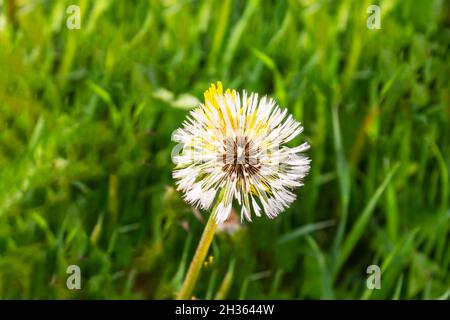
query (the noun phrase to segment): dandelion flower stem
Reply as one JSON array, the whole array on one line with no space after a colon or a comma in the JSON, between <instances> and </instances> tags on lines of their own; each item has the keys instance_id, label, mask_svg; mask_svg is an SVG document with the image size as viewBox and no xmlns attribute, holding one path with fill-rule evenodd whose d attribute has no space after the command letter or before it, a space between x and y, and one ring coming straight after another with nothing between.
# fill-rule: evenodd
<instances>
[{"instance_id":1,"label":"dandelion flower stem","mask_svg":"<svg viewBox=\"0 0 450 320\"><path fill-rule=\"evenodd\" d=\"M215 207L209 217L193 258L190 264L189 269L187 273L181 288L176 298L178 300L185 300L190 299L192 295L192 291L194 290L201 268L213 239L217 226L214 215L216 208Z\"/></svg>"}]
</instances>

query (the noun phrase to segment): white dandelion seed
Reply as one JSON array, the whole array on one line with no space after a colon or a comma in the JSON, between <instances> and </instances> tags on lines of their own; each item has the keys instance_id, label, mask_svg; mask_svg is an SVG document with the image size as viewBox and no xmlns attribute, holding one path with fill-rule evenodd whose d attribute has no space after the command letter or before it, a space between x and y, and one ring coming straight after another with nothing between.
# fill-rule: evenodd
<instances>
[{"instance_id":1,"label":"white dandelion seed","mask_svg":"<svg viewBox=\"0 0 450 320\"><path fill-rule=\"evenodd\" d=\"M247 94L244 90L241 96L237 91L228 89L223 93L222 84L218 81L217 86L213 84L204 94L206 103L191 111L181 127L174 132L173 139L183 145L182 152L173 158L177 166L173 173L178 189L182 191L187 202L203 209L210 209L215 202L216 207L214 214L217 223L222 223L228 218L234 199L241 208L241 219L252 220L252 212L259 217L263 213L270 218L274 218L288 207L297 198L292 189L303 185L302 180L308 173L310 166L310 159L301 154L310 147L307 143L291 148L284 145L303 131L301 124L288 114L287 109L281 110L271 98L264 97L259 99L256 93Z\"/></svg>"}]
</instances>

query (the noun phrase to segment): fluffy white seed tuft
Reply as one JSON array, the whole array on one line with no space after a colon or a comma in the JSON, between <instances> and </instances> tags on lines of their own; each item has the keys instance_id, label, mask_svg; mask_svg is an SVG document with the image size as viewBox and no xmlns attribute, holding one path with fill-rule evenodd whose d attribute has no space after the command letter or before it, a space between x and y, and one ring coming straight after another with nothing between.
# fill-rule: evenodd
<instances>
[{"instance_id":1,"label":"fluffy white seed tuft","mask_svg":"<svg viewBox=\"0 0 450 320\"><path fill-rule=\"evenodd\" d=\"M301 154L310 147L306 142L292 149L284 145L293 139L303 131L301 124L288 114L287 109L281 110L272 99L264 96L260 100L255 93L248 94L244 91L241 96L236 90L223 91L220 81L217 86L213 85L205 93L205 103L191 111L184 123L173 135L175 141L183 145L182 152L173 158L177 166L173 173L178 189L184 193L184 199L191 204L202 209L210 209L217 200L218 202L215 213L217 223L223 223L229 216L234 200L241 206L241 220L252 221L251 212L260 217L262 210L268 218L274 218L294 201L296 197L292 190L303 185L302 180L310 170L310 159Z\"/></svg>"}]
</instances>

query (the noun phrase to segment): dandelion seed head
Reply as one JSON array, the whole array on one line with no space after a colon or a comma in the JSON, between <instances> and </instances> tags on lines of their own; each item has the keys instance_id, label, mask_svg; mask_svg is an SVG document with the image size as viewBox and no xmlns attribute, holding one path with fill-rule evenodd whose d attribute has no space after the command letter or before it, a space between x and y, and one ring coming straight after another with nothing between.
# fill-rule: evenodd
<instances>
[{"instance_id":1,"label":"dandelion seed head","mask_svg":"<svg viewBox=\"0 0 450 320\"><path fill-rule=\"evenodd\" d=\"M252 221L252 213L258 217L264 214L270 218L274 218L288 207L296 198L294 189L303 186L302 181L309 171L311 160L302 154L310 147L307 143L291 148L284 145L304 131L302 125L287 113L287 109L282 110L274 100L265 96L260 99L256 93L239 92L229 89L223 91L222 83L213 84L204 94L205 102L190 112L182 126L174 132L173 139L182 145L182 151L173 158L176 165L173 174L178 190L182 191L187 202L202 209L209 209L215 204L217 208L214 212L217 223L222 223L228 218L234 201L241 207L241 220Z\"/></svg>"}]
</instances>

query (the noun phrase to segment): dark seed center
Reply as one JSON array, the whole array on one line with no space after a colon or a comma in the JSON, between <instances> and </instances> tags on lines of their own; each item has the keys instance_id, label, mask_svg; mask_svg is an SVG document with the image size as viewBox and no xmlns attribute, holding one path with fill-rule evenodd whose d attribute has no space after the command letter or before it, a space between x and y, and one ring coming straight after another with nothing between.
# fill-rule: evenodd
<instances>
[{"instance_id":1,"label":"dark seed center","mask_svg":"<svg viewBox=\"0 0 450 320\"><path fill-rule=\"evenodd\" d=\"M256 174L260 168L260 160L259 156L260 148L255 148L253 142L248 139L248 137L239 137L235 138L223 139L224 147L224 152L221 156L223 164L223 171L227 172L232 178L245 179L247 176Z\"/></svg>"}]
</instances>

